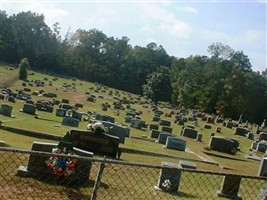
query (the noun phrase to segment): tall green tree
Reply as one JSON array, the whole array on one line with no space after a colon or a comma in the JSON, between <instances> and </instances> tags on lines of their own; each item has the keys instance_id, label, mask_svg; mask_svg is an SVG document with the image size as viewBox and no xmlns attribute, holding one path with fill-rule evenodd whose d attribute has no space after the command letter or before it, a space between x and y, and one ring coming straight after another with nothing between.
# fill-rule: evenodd
<instances>
[{"instance_id":1,"label":"tall green tree","mask_svg":"<svg viewBox=\"0 0 267 200\"><path fill-rule=\"evenodd\" d=\"M27 80L28 74L27 70L31 67L30 66L29 63L28 58L25 58L21 59L19 66L19 79L22 80Z\"/></svg>"},{"instance_id":2,"label":"tall green tree","mask_svg":"<svg viewBox=\"0 0 267 200\"><path fill-rule=\"evenodd\" d=\"M158 68L157 72L152 73L147 76L147 82L144 86L143 84L143 92L144 96L150 99L156 104L160 101L171 102L171 96L172 90L170 80L170 74L169 76L170 71L167 67L161 66L162 67Z\"/></svg>"}]
</instances>

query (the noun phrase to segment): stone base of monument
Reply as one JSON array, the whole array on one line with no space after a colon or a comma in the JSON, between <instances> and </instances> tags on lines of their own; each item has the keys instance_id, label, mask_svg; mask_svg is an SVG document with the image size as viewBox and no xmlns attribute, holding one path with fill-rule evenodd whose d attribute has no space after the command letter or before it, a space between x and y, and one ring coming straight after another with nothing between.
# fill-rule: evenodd
<instances>
[{"instance_id":1,"label":"stone base of monument","mask_svg":"<svg viewBox=\"0 0 267 200\"><path fill-rule=\"evenodd\" d=\"M33 142L32 147L32 152L29 157L28 164L27 166L19 166L17 173L18 176L27 177L33 177L39 180L48 181L48 180L54 183L77 185L84 184L88 182L91 169L92 161L88 159L76 158L77 162L74 170L75 174L64 177L62 176L58 176L53 174L53 169L48 167L46 163L51 156L44 153L52 153L52 149L58 145L54 143ZM73 151L76 156L90 157L92 158L94 154L91 152L85 151L77 148L73 148Z\"/></svg>"},{"instance_id":2,"label":"stone base of monument","mask_svg":"<svg viewBox=\"0 0 267 200\"><path fill-rule=\"evenodd\" d=\"M242 200L242 197L238 196L235 196L228 194L223 193L219 191L218 190L217 195L218 197L229 198L227 199L238 200Z\"/></svg>"},{"instance_id":3,"label":"stone base of monument","mask_svg":"<svg viewBox=\"0 0 267 200\"><path fill-rule=\"evenodd\" d=\"M194 162L184 161L180 160L182 161L179 161L179 166L180 164L182 168L191 169L196 169L197 167L197 166Z\"/></svg>"}]
</instances>

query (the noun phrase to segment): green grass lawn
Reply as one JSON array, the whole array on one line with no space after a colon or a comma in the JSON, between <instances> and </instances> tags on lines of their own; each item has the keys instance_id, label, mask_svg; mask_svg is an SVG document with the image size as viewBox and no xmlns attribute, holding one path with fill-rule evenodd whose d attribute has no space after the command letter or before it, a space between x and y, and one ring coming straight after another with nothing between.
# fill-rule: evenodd
<instances>
[{"instance_id":1,"label":"green grass lawn","mask_svg":"<svg viewBox=\"0 0 267 200\"><path fill-rule=\"evenodd\" d=\"M219 166L208 164L201 162L196 162L198 168L206 170L228 172L252 175L256 175L259 165L258 161L244 159L247 152L251 145L252 141L244 137L233 135L234 129L223 127L219 124L209 124L213 127L210 129L204 129L205 122L199 120L199 127L196 127L196 130L203 135L203 142L198 142L192 139L180 136L181 126L173 123L173 118L165 117L164 114L161 118L172 121L173 134L187 142L187 147L192 153L173 150L163 148L163 144L147 141L141 138L150 138L150 132L147 128L142 130L131 128L130 138L126 138L125 144L120 144L120 147L134 149L162 154L171 155L188 159L201 160L197 155L200 152L207 151L203 148L209 144L210 137L210 133L215 131L217 126L222 127L222 133L215 133L218 135L239 140L240 144L240 151L235 155L230 155L214 151L208 151L214 153L210 157L228 169L223 169ZM95 84L75 79L67 78L59 78L55 81L52 80L56 77L37 72L29 71L28 81L40 80L45 82L45 87L29 87L31 90L30 94L34 91L44 90L46 92L57 93L57 99L61 101L64 98L70 100L70 104L81 103L85 106L78 111L83 112L92 111L110 115L116 118L117 123L129 125L124 122L125 111L121 111L119 116L115 115L116 113L112 108L107 111L102 111L100 106L104 103L113 104L114 100L112 96L108 95L108 91L113 90L113 96L116 90L109 88L99 90L98 92L94 91L97 87ZM3 125L32 130L55 135L63 136L71 127L61 125L62 118L55 115L55 110L58 106L54 106L54 113L49 113L41 111L37 111L41 119L37 119L32 115L26 114L20 111L23 107L24 102L17 100L15 104L4 100L0 100L0 103L7 103L12 105L13 109L12 113L15 117L7 117L0 114L0 118L3 122ZM30 149L33 141L42 141L55 142L57 141L42 140L37 138L29 137L1 130L0 135L0 140L4 140L10 147L15 148ZM137 154L123 153L121 159L127 161L142 162L152 164L159 164L163 161L178 163L179 159L150 156ZM18 73L18 69L11 70L4 66L0 66L0 84L2 85L10 80L14 79ZM151 125L152 121L154 114L149 108L145 108L139 104L131 104L131 107L142 112L141 118ZM104 99L98 98L94 103L86 101L88 94L85 93L90 91L90 94L102 95ZM14 91L25 88L20 80L18 80L8 87ZM121 99L123 97L137 101L137 96L132 94L129 96L128 92L119 91ZM51 98L40 96L32 96L34 101L40 99L52 101ZM86 129L87 121L81 121L78 128L81 129ZM170 109L163 107L160 109L166 113L170 113ZM62 86L65 84L71 85L72 88L67 89ZM216 155L229 157L228 158L217 157ZM191 121L184 125L191 125ZM89 89L94 86L94 90ZM263 157L263 154L258 155Z\"/></svg>"}]
</instances>

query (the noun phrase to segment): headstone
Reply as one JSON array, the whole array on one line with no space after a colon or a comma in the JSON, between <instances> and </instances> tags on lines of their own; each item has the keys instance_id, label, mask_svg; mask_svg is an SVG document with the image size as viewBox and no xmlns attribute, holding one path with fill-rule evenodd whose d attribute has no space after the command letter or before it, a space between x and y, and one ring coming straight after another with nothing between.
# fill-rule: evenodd
<instances>
[{"instance_id":1,"label":"headstone","mask_svg":"<svg viewBox=\"0 0 267 200\"><path fill-rule=\"evenodd\" d=\"M36 106L31 104L26 104L28 103L24 104L22 111L25 113L35 115L36 113Z\"/></svg>"},{"instance_id":2,"label":"headstone","mask_svg":"<svg viewBox=\"0 0 267 200\"><path fill-rule=\"evenodd\" d=\"M221 190L217 193L218 197L223 197L233 199L242 200L242 199L238 194L239 189L241 181L241 176L239 175L227 174L227 176L226 174L222 183Z\"/></svg>"},{"instance_id":3,"label":"headstone","mask_svg":"<svg viewBox=\"0 0 267 200\"><path fill-rule=\"evenodd\" d=\"M159 129L159 126L155 124L150 124L149 129L152 130L152 129L157 130Z\"/></svg>"},{"instance_id":4,"label":"headstone","mask_svg":"<svg viewBox=\"0 0 267 200\"><path fill-rule=\"evenodd\" d=\"M160 119L159 122L160 125L168 127L171 125L171 122L167 120Z\"/></svg>"},{"instance_id":5,"label":"headstone","mask_svg":"<svg viewBox=\"0 0 267 200\"><path fill-rule=\"evenodd\" d=\"M62 125L64 125L74 127L78 127L79 125L79 120L71 117L64 117L62 121Z\"/></svg>"},{"instance_id":6,"label":"headstone","mask_svg":"<svg viewBox=\"0 0 267 200\"><path fill-rule=\"evenodd\" d=\"M261 161L260 166L259 164L258 174L256 175L261 176L267 177L267 157L264 157Z\"/></svg>"},{"instance_id":7,"label":"headstone","mask_svg":"<svg viewBox=\"0 0 267 200\"><path fill-rule=\"evenodd\" d=\"M113 136L115 136L119 137L120 141L120 143L124 144L125 142L125 137L130 137L130 129L128 127L124 127L114 123L105 121L101 121L104 127L108 128L108 129L107 133Z\"/></svg>"},{"instance_id":8,"label":"headstone","mask_svg":"<svg viewBox=\"0 0 267 200\"><path fill-rule=\"evenodd\" d=\"M154 122L159 122L161 118L156 116L154 116L152 120Z\"/></svg>"},{"instance_id":9,"label":"headstone","mask_svg":"<svg viewBox=\"0 0 267 200\"><path fill-rule=\"evenodd\" d=\"M70 133L73 139L73 146L84 150L94 152L92 153L99 154L109 156L116 158L119 150L119 139L118 137L103 133L101 134L96 134L90 131L80 130L71 130Z\"/></svg>"},{"instance_id":10,"label":"headstone","mask_svg":"<svg viewBox=\"0 0 267 200\"><path fill-rule=\"evenodd\" d=\"M267 133L265 132L260 132L259 137L259 141L263 140L267 141Z\"/></svg>"},{"instance_id":11,"label":"headstone","mask_svg":"<svg viewBox=\"0 0 267 200\"><path fill-rule=\"evenodd\" d=\"M236 135L245 136L246 136L249 131L250 130L244 129L246 128L236 127L234 134Z\"/></svg>"},{"instance_id":12,"label":"headstone","mask_svg":"<svg viewBox=\"0 0 267 200\"><path fill-rule=\"evenodd\" d=\"M266 142L258 142L256 149L258 151L264 153L266 152L267 146L265 143Z\"/></svg>"},{"instance_id":13,"label":"headstone","mask_svg":"<svg viewBox=\"0 0 267 200\"><path fill-rule=\"evenodd\" d=\"M247 134L247 138L253 140L254 138L254 134L252 132L248 132Z\"/></svg>"},{"instance_id":14,"label":"headstone","mask_svg":"<svg viewBox=\"0 0 267 200\"><path fill-rule=\"evenodd\" d=\"M207 123L214 123L214 119L211 117L207 117L206 122Z\"/></svg>"},{"instance_id":15,"label":"headstone","mask_svg":"<svg viewBox=\"0 0 267 200\"><path fill-rule=\"evenodd\" d=\"M101 121L105 121L113 123L115 123L115 118L108 115L105 115L97 113L95 117L95 119Z\"/></svg>"},{"instance_id":16,"label":"headstone","mask_svg":"<svg viewBox=\"0 0 267 200\"><path fill-rule=\"evenodd\" d=\"M73 109L73 106L65 103L62 103L58 106L63 109L69 110Z\"/></svg>"},{"instance_id":17,"label":"headstone","mask_svg":"<svg viewBox=\"0 0 267 200\"><path fill-rule=\"evenodd\" d=\"M53 171L52 169L47 167L45 163L46 163L50 156L42 154L30 154L30 155L27 167L21 166L18 171L19 172L16 173L21 174L20 169L24 169L26 172L36 174L41 174L41 175L49 178L50 176L54 176ZM72 181L75 185L78 184L84 184L89 180L89 176L91 169L92 161L88 159L81 159L77 158L77 161L75 169L75 176L74 176ZM33 142L31 150L34 151L51 153L53 148L54 148L58 145L54 143ZM93 153L76 148L73 148L74 155L75 154L81 156L93 158Z\"/></svg>"},{"instance_id":18,"label":"headstone","mask_svg":"<svg viewBox=\"0 0 267 200\"><path fill-rule=\"evenodd\" d=\"M227 122L226 122L225 126L228 128L232 129L233 125L233 123L229 121Z\"/></svg>"},{"instance_id":19,"label":"headstone","mask_svg":"<svg viewBox=\"0 0 267 200\"><path fill-rule=\"evenodd\" d=\"M131 123L131 120L134 119L130 116L125 116L125 123Z\"/></svg>"},{"instance_id":20,"label":"headstone","mask_svg":"<svg viewBox=\"0 0 267 200\"><path fill-rule=\"evenodd\" d=\"M69 100L67 99L62 99L62 101L60 102L67 104L69 104Z\"/></svg>"},{"instance_id":21,"label":"headstone","mask_svg":"<svg viewBox=\"0 0 267 200\"><path fill-rule=\"evenodd\" d=\"M6 99L10 102L16 103L15 102L15 98L12 96L10 96Z\"/></svg>"},{"instance_id":22,"label":"headstone","mask_svg":"<svg viewBox=\"0 0 267 200\"><path fill-rule=\"evenodd\" d=\"M186 123L182 120L178 120L177 124L180 125L184 126L184 123Z\"/></svg>"},{"instance_id":23,"label":"headstone","mask_svg":"<svg viewBox=\"0 0 267 200\"><path fill-rule=\"evenodd\" d=\"M5 116L7 116L11 117L12 113L12 110L13 106L8 104L1 104L0 113L1 114Z\"/></svg>"},{"instance_id":24,"label":"headstone","mask_svg":"<svg viewBox=\"0 0 267 200\"><path fill-rule=\"evenodd\" d=\"M186 141L183 140L178 138L169 136L168 138L167 136L166 144L166 148L177 150L181 151L185 151L186 145Z\"/></svg>"},{"instance_id":25,"label":"headstone","mask_svg":"<svg viewBox=\"0 0 267 200\"><path fill-rule=\"evenodd\" d=\"M97 100L93 97L89 96L88 98L87 96L87 101L91 102L95 102Z\"/></svg>"},{"instance_id":26,"label":"headstone","mask_svg":"<svg viewBox=\"0 0 267 200\"><path fill-rule=\"evenodd\" d=\"M162 129L163 133L164 132L172 133L172 128L167 126L163 126Z\"/></svg>"},{"instance_id":27,"label":"headstone","mask_svg":"<svg viewBox=\"0 0 267 200\"><path fill-rule=\"evenodd\" d=\"M198 132L196 130L188 128L184 128L182 134L182 136L187 137L194 139L198 138L197 137Z\"/></svg>"},{"instance_id":28,"label":"headstone","mask_svg":"<svg viewBox=\"0 0 267 200\"><path fill-rule=\"evenodd\" d=\"M198 133L196 139L194 140L202 142L202 134Z\"/></svg>"},{"instance_id":29,"label":"headstone","mask_svg":"<svg viewBox=\"0 0 267 200\"><path fill-rule=\"evenodd\" d=\"M157 142L161 144L166 144L166 141L169 136L174 136L170 133L164 132L160 132Z\"/></svg>"},{"instance_id":30,"label":"headstone","mask_svg":"<svg viewBox=\"0 0 267 200\"><path fill-rule=\"evenodd\" d=\"M66 115L67 110L66 109L58 108L57 108L56 112L56 116L65 117Z\"/></svg>"},{"instance_id":31,"label":"headstone","mask_svg":"<svg viewBox=\"0 0 267 200\"><path fill-rule=\"evenodd\" d=\"M51 106L47 105L47 107L46 105L44 111L51 113L53 113L53 108L54 110L53 106Z\"/></svg>"},{"instance_id":32,"label":"headstone","mask_svg":"<svg viewBox=\"0 0 267 200\"><path fill-rule=\"evenodd\" d=\"M206 129L211 129L211 125L205 124L204 127Z\"/></svg>"},{"instance_id":33,"label":"headstone","mask_svg":"<svg viewBox=\"0 0 267 200\"><path fill-rule=\"evenodd\" d=\"M83 104L79 103L77 103L76 102L75 107L79 108L83 108Z\"/></svg>"},{"instance_id":34,"label":"headstone","mask_svg":"<svg viewBox=\"0 0 267 200\"><path fill-rule=\"evenodd\" d=\"M160 172L158 183L156 188L159 188L165 191L172 192L177 192L179 188L180 181L181 175L181 167L179 164L167 162L162 162L161 166L165 167L161 169Z\"/></svg>"},{"instance_id":35,"label":"headstone","mask_svg":"<svg viewBox=\"0 0 267 200\"><path fill-rule=\"evenodd\" d=\"M150 133L151 131L151 136L149 137L157 139L161 131L153 129L151 129Z\"/></svg>"},{"instance_id":36,"label":"headstone","mask_svg":"<svg viewBox=\"0 0 267 200\"><path fill-rule=\"evenodd\" d=\"M213 136L213 137L210 138L209 147L213 150L221 152L226 153L232 154L235 149L235 145L234 141L231 140L226 138Z\"/></svg>"},{"instance_id":37,"label":"headstone","mask_svg":"<svg viewBox=\"0 0 267 200\"><path fill-rule=\"evenodd\" d=\"M82 115L84 114L76 111L73 111L72 116L74 118L80 120L78 121L82 121Z\"/></svg>"},{"instance_id":38,"label":"headstone","mask_svg":"<svg viewBox=\"0 0 267 200\"><path fill-rule=\"evenodd\" d=\"M216 130L217 133L221 133L221 127L217 127Z\"/></svg>"},{"instance_id":39,"label":"headstone","mask_svg":"<svg viewBox=\"0 0 267 200\"><path fill-rule=\"evenodd\" d=\"M249 148L254 149L256 150L258 143L259 142L252 142L251 147Z\"/></svg>"},{"instance_id":40,"label":"headstone","mask_svg":"<svg viewBox=\"0 0 267 200\"><path fill-rule=\"evenodd\" d=\"M134 119L136 118L132 119L131 118L131 122L130 126L134 128L141 129L142 128L141 121L140 119Z\"/></svg>"}]
</instances>

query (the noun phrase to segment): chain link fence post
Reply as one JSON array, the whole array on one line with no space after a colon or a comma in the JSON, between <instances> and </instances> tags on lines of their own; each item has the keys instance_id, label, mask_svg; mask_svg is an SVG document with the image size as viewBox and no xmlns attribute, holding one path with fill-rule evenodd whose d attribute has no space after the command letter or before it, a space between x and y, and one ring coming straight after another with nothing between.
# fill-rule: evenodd
<instances>
[{"instance_id":1,"label":"chain link fence post","mask_svg":"<svg viewBox=\"0 0 267 200\"><path fill-rule=\"evenodd\" d=\"M104 155L103 160L100 165L100 166L95 182L93 192L91 199L92 200L96 200L97 196L97 192L100 186L102 176L105 166L105 159L106 159Z\"/></svg>"}]
</instances>

